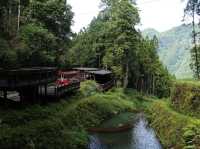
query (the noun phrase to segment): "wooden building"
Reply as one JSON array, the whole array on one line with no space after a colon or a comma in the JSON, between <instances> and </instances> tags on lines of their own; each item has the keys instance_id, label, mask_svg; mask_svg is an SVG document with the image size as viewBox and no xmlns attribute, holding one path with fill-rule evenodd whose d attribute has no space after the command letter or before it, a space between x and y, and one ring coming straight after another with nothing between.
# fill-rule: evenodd
<instances>
[{"instance_id":1,"label":"wooden building","mask_svg":"<svg viewBox=\"0 0 200 149\"><path fill-rule=\"evenodd\" d=\"M20 99L21 101L28 100L35 100L38 96L41 89L43 87L45 91L46 94L47 92L47 85L50 83L55 82L55 81L57 78L57 68L51 67L35 67L33 68L25 68L9 70L1 69L0 72L0 91L4 92L3 93L3 99L7 99L7 95L8 91L14 91L19 93Z\"/></svg>"},{"instance_id":2,"label":"wooden building","mask_svg":"<svg viewBox=\"0 0 200 149\"><path fill-rule=\"evenodd\" d=\"M111 71L97 68L89 68L85 67L81 67L79 68L74 68L74 70L76 70L80 72L80 76L82 76L82 79L89 80L95 80L98 84L100 88L100 89L104 91L109 89L113 87L114 86L114 82L113 73Z\"/></svg>"}]
</instances>

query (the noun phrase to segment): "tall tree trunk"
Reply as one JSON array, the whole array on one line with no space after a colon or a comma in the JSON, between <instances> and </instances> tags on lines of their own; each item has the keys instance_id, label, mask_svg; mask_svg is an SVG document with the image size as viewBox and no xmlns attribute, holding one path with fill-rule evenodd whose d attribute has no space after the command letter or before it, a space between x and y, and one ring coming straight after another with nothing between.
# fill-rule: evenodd
<instances>
[{"instance_id":1,"label":"tall tree trunk","mask_svg":"<svg viewBox=\"0 0 200 149\"><path fill-rule=\"evenodd\" d=\"M8 14L7 13L8 17L8 21L7 19L8 22L6 26L6 30L9 36L11 35L10 31L11 25L11 19L12 15L11 17L12 13L12 8L11 3L7 4L9 5L8 8L7 12Z\"/></svg>"},{"instance_id":2,"label":"tall tree trunk","mask_svg":"<svg viewBox=\"0 0 200 149\"><path fill-rule=\"evenodd\" d=\"M126 66L125 71L126 69L123 83L123 88L127 88L128 84L129 74L129 65L127 61Z\"/></svg>"},{"instance_id":3,"label":"tall tree trunk","mask_svg":"<svg viewBox=\"0 0 200 149\"><path fill-rule=\"evenodd\" d=\"M18 5L18 13L17 26L17 33L19 33L20 26L20 22L21 12L21 0L19 0Z\"/></svg>"},{"instance_id":4,"label":"tall tree trunk","mask_svg":"<svg viewBox=\"0 0 200 149\"><path fill-rule=\"evenodd\" d=\"M155 92L155 78L153 74L152 76L152 93L154 96Z\"/></svg>"},{"instance_id":5,"label":"tall tree trunk","mask_svg":"<svg viewBox=\"0 0 200 149\"><path fill-rule=\"evenodd\" d=\"M195 7L195 3L193 1L192 19L193 33L193 41L195 53L195 65L196 69L195 67L196 71L196 75L199 80L199 78L200 73L199 66L198 54L197 45L196 35L195 22L195 9L196 11Z\"/></svg>"}]
</instances>

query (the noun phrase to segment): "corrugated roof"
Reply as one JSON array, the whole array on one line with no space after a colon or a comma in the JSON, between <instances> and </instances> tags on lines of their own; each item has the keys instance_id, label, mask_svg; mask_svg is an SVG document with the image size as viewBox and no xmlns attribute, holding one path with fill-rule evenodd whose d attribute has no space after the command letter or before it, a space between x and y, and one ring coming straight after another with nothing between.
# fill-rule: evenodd
<instances>
[{"instance_id":1,"label":"corrugated roof","mask_svg":"<svg viewBox=\"0 0 200 149\"><path fill-rule=\"evenodd\" d=\"M87 71L95 71L100 69L97 68L93 68L83 67L79 67L77 68L73 68L74 70Z\"/></svg>"},{"instance_id":2,"label":"corrugated roof","mask_svg":"<svg viewBox=\"0 0 200 149\"><path fill-rule=\"evenodd\" d=\"M112 74L112 72L108 70L99 70L95 71L89 71L89 73L100 75L103 75Z\"/></svg>"}]
</instances>

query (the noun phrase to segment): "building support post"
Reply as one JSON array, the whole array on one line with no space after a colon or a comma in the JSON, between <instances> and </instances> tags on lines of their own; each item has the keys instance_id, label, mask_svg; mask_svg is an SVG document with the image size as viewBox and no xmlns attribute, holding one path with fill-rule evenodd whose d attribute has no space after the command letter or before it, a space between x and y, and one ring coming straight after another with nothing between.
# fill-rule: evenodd
<instances>
[{"instance_id":1,"label":"building support post","mask_svg":"<svg viewBox=\"0 0 200 149\"><path fill-rule=\"evenodd\" d=\"M3 92L4 100L8 99L7 98L7 91L5 89Z\"/></svg>"},{"instance_id":2,"label":"building support post","mask_svg":"<svg viewBox=\"0 0 200 149\"><path fill-rule=\"evenodd\" d=\"M44 88L45 86L45 99L47 96L47 84L45 84Z\"/></svg>"}]
</instances>

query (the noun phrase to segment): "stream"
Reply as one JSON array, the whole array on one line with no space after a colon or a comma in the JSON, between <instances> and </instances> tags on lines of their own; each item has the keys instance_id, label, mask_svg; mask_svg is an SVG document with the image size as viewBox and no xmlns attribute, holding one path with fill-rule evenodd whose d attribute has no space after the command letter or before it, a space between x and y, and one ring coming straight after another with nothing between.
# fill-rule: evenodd
<instances>
[{"instance_id":1,"label":"stream","mask_svg":"<svg viewBox=\"0 0 200 149\"><path fill-rule=\"evenodd\" d=\"M162 147L160 143L155 134L154 130L148 126L148 123L144 116L141 114L139 114L138 118L134 125L134 128L131 129L127 131L118 133L100 133L92 134L90 137L90 142L88 146L89 149L162 149Z\"/></svg>"}]
</instances>

